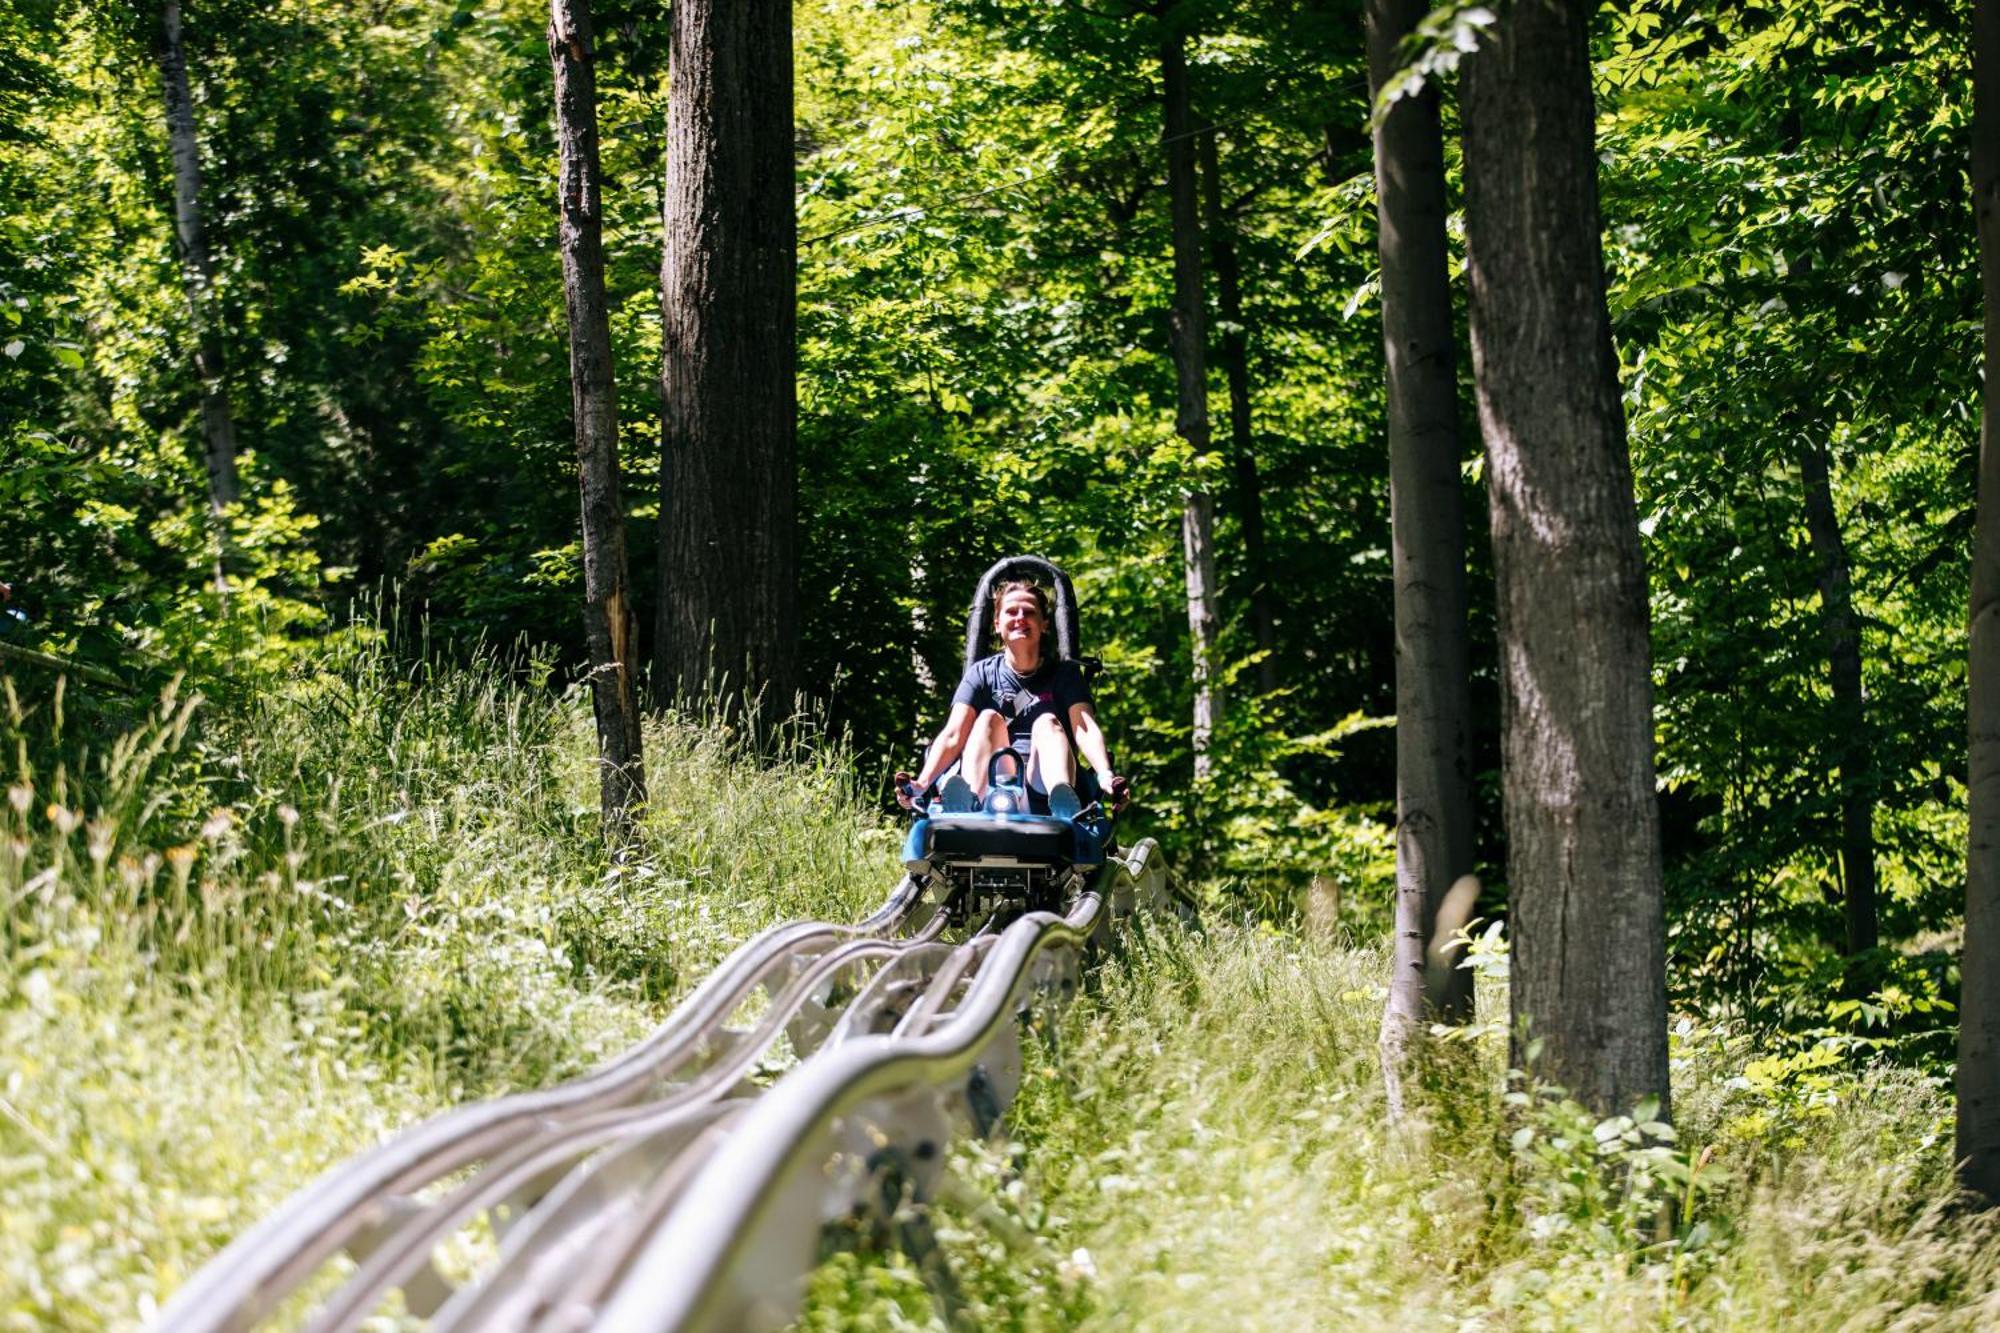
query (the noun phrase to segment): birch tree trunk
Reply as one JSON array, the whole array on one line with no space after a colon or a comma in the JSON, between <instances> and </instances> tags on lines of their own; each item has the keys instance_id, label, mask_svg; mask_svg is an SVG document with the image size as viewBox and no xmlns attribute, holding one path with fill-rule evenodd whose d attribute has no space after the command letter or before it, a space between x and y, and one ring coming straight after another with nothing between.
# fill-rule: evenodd
<instances>
[{"instance_id":1,"label":"birch tree trunk","mask_svg":"<svg viewBox=\"0 0 2000 1333\"><path fill-rule=\"evenodd\" d=\"M1172 352L1177 374L1177 430L1198 461L1210 452L1211 438L1207 403L1205 331L1200 224L1197 201L1196 152L1183 34L1169 25L1161 49L1174 282L1171 322ZM1210 743L1220 708L1214 661L1216 628L1212 498L1198 480L1185 496L1182 523L1185 582L1191 648L1193 691L1192 742L1195 782L1204 783L1210 775Z\"/></svg>"},{"instance_id":2,"label":"birch tree trunk","mask_svg":"<svg viewBox=\"0 0 2000 1333\"><path fill-rule=\"evenodd\" d=\"M1842 828L1840 845L1846 954L1851 957L1877 947L1878 937L1872 791L1863 693L1860 630L1852 600L1850 564L1833 499L1829 466L1824 447L1811 440L1802 442L1799 453L1809 540L1819 566L1818 579L1833 701L1829 717L1833 748L1840 775Z\"/></svg>"},{"instance_id":3,"label":"birch tree trunk","mask_svg":"<svg viewBox=\"0 0 2000 1333\"><path fill-rule=\"evenodd\" d=\"M1220 327L1219 350L1228 389L1234 491L1241 523L1255 643L1262 656L1256 668L1259 692L1268 695L1278 687L1275 654L1275 619L1270 592L1260 478L1255 454L1249 379L1247 326L1243 309L1239 263L1229 222L1223 211L1217 133L1212 129L1198 136L1203 215L1216 282Z\"/></svg>"},{"instance_id":4,"label":"birch tree trunk","mask_svg":"<svg viewBox=\"0 0 2000 1333\"><path fill-rule=\"evenodd\" d=\"M1401 1065L1428 1012L1453 1023L1472 1016L1471 975L1455 967L1438 971L1435 991L1426 995L1426 957L1448 889L1472 870L1474 842L1470 772L1467 601L1454 330L1446 225L1448 209L1438 92L1428 83L1420 95L1399 99L1374 130L1390 481L1396 658L1397 883L1392 970L1380 1041L1393 1107L1398 1106ZM1397 46L1427 12L1427 0L1368 0L1367 15L1371 100L1398 69Z\"/></svg>"},{"instance_id":5,"label":"birch tree trunk","mask_svg":"<svg viewBox=\"0 0 2000 1333\"><path fill-rule=\"evenodd\" d=\"M200 385L204 456L211 512L218 515L238 498L235 431L227 394L224 347L210 307L215 275L204 224L199 148L183 41L180 0L162 0L155 52L161 74L174 180L176 239L192 330L196 338L195 367Z\"/></svg>"},{"instance_id":6,"label":"birch tree trunk","mask_svg":"<svg viewBox=\"0 0 2000 1333\"><path fill-rule=\"evenodd\" d=\"M1601 1113L1630 1110L1643 1097L1668 1105L1661 853L1653 755L1647 593L1603 272L1588 37L1595 5L1583 0L1538 0L1509 7L1467 63L1463 95L1473 348L1496 564L1503 709L1503 771L1512 944L1511 995L1516 1031L1541 1044L1532 1063L1517 1034L1514 1058Z\"/></svg>"},{"instance_id":7,"label":"birch tree trunk","mask_svg":"<svg viewBox=\"0 0 2000 1333\"><path fill-rule=\"evenodd\" d=\"M1977 0L1974 9L1974 92L1972 172L1983 293L1985 378L1969 626L1969 824L1966 904L1958 1048L1956 1151L1963 1183L1990 1204L2000 1204L2000 433L1993 382L2000 359L2000 0Z\"/></svg>"},{"instance_id":8,"label":"birch tree trunk","mask_svg":"<svg viewBox=\"0 0 2000 1333\"><path fill-rule=\"evenodd\" d=\"M798 628L795 430L796 418L794 144L790 0L683 0L673 6L664 208L661 526L655 682L667 698L756 695L762 721L785 717L794 697Z\"/></svg>"},{"instance_id":9,"label":"birch tree trunk","mask_svg":"<svg viewBox=\"0 0 2000 1333\"><path fill-rule=\"evenodd\" d=\"M579 468L585 583L585 627L599 748L601 812L606 839L616 848L629 847L634 836L634 808L644 801L642 739L636 689L636 620L631 601L618 447L617 404L605 289L593 37L589 0L552 0L548 39L554 74L557 135L560 153L559 235L569 327L573 412Z\"/></svg>"}]
</instances>

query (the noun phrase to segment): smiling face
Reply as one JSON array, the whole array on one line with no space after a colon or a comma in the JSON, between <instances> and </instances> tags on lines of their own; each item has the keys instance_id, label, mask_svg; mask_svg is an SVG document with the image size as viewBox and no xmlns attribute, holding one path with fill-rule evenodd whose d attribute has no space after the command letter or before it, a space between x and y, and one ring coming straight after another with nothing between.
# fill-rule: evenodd
<instances>
[{"instance_id":1,"label":"smiling face","mask_svg":"<svg viewBox=\"0 0 2000 1333\"><path fill-rule=\"evenodd\" d=\"M1038 590L1027 586L1015 586L1004 592L996 612L996 627L1001 643L1011 657L1024 661L1032 661L1039 658L1048 623Z\"/></svg>"}]
</instances>

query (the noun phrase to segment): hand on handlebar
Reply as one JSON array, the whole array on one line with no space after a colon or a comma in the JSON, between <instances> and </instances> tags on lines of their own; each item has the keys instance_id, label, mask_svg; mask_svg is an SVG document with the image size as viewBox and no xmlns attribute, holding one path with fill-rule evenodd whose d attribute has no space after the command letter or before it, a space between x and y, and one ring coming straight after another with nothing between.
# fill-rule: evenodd
<instances>
[{"instance_id":1,"label":"hand on handlebar","mask_svg":"<svg viewBox=\"0 0 2000 1333\"><path fill-rule=\"evenodd\" d=\"M1129 780L1122 776L1114 776L1109 783L1108 792L1109 804L1114 814L1122 814L1129 803L1131 794Z\"/></svg>"},{"instance_id":2,"label":"hand on handlebar","mask_svg":"<svg viewBox=\"0 0 2000 1333\"><path fill-rule=\"evenodd\" d=\"M907 771L899 771L894 774L893 782L897 802L904 810L913 810L919 807L924 791Z\"/></svg>"}]
</instances>

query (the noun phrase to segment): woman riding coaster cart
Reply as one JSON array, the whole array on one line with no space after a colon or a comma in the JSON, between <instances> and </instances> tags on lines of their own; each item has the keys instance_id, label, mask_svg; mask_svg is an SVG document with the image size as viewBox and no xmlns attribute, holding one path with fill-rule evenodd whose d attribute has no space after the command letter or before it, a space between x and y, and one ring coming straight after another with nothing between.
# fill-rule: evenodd
<instances>
[{"instance_id":1,"label":"woman riding coaster cart","mask_svg":"<svg viewBox=\"0 0 2000 1333\"><path fill-rule=\"evenodd\" d=\"M1062 910L1091 886L1108 893L1124 860L1116 849L1114 810L1125 802L1126 783L1112 773L1107 746L1092 707L1088 681L1097 664L1080 653L1074 590L1063 571L1040 557L1016 556L998 562L983 575L968 615L964 673L945 725L928 749L918 778L897 774L898 801L915 814L903 843L902 864L951 922L998 924L1026 912ZM1078 774L1076 750L1094 767ZM1053 614L1046 588L1054 589Z\"/></svg>"},{"instance_id":2,"label":"woman riding coaster cart","mask_svg":"<svg viewBox=\"0 0 2000 1333\"><path fill-rule=\"evenodd\" d=\"M1087 804L1077 793L1076 751L1090 762L1094 787L1114 811L1124 809L1129 785L1113 772L1104 734L1096 718L1084 663L1074 654L1074 612L1066 579L1052 564L1034 557L1018 557L997 563L983 579L972 611L966 668L954 695L946 722L929 747L917 776L896 773L896 798L905 809L920 809L935 783L946 813L967 813L983 808L998 754L1011 753L1016 782L1045 800L1049 814L1072 821ZM1047 589L1031 579L1005 576L1024 569L1049 573L1063 597L1062 651L1051 651L1052 614ZM975 655L984 642L982 604L991 598L991 631L1002 650L987 656Z\"/></svg>"}]
</instances>

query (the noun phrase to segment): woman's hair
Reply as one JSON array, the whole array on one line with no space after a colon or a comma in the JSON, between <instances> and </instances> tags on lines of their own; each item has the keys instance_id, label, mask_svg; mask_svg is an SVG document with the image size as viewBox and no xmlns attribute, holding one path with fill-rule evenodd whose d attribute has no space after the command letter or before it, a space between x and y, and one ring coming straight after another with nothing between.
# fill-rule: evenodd
<instances>
[{"instance_id":1,"label":"woman's hair","mask_svg":"<svg viewBox=\"0 0 2000 1333\"><path fill-rule=\"evenodd\" d=\"M1050 625L1053 619L1049 594L1041 584L1029 579L1016 579L1003 582L994 589L992 603L994 624L998 624L1002 606L1007 595L1012 592L1025 591L1033 594L1045 626Z\"/></svg>"}]
</instances>

